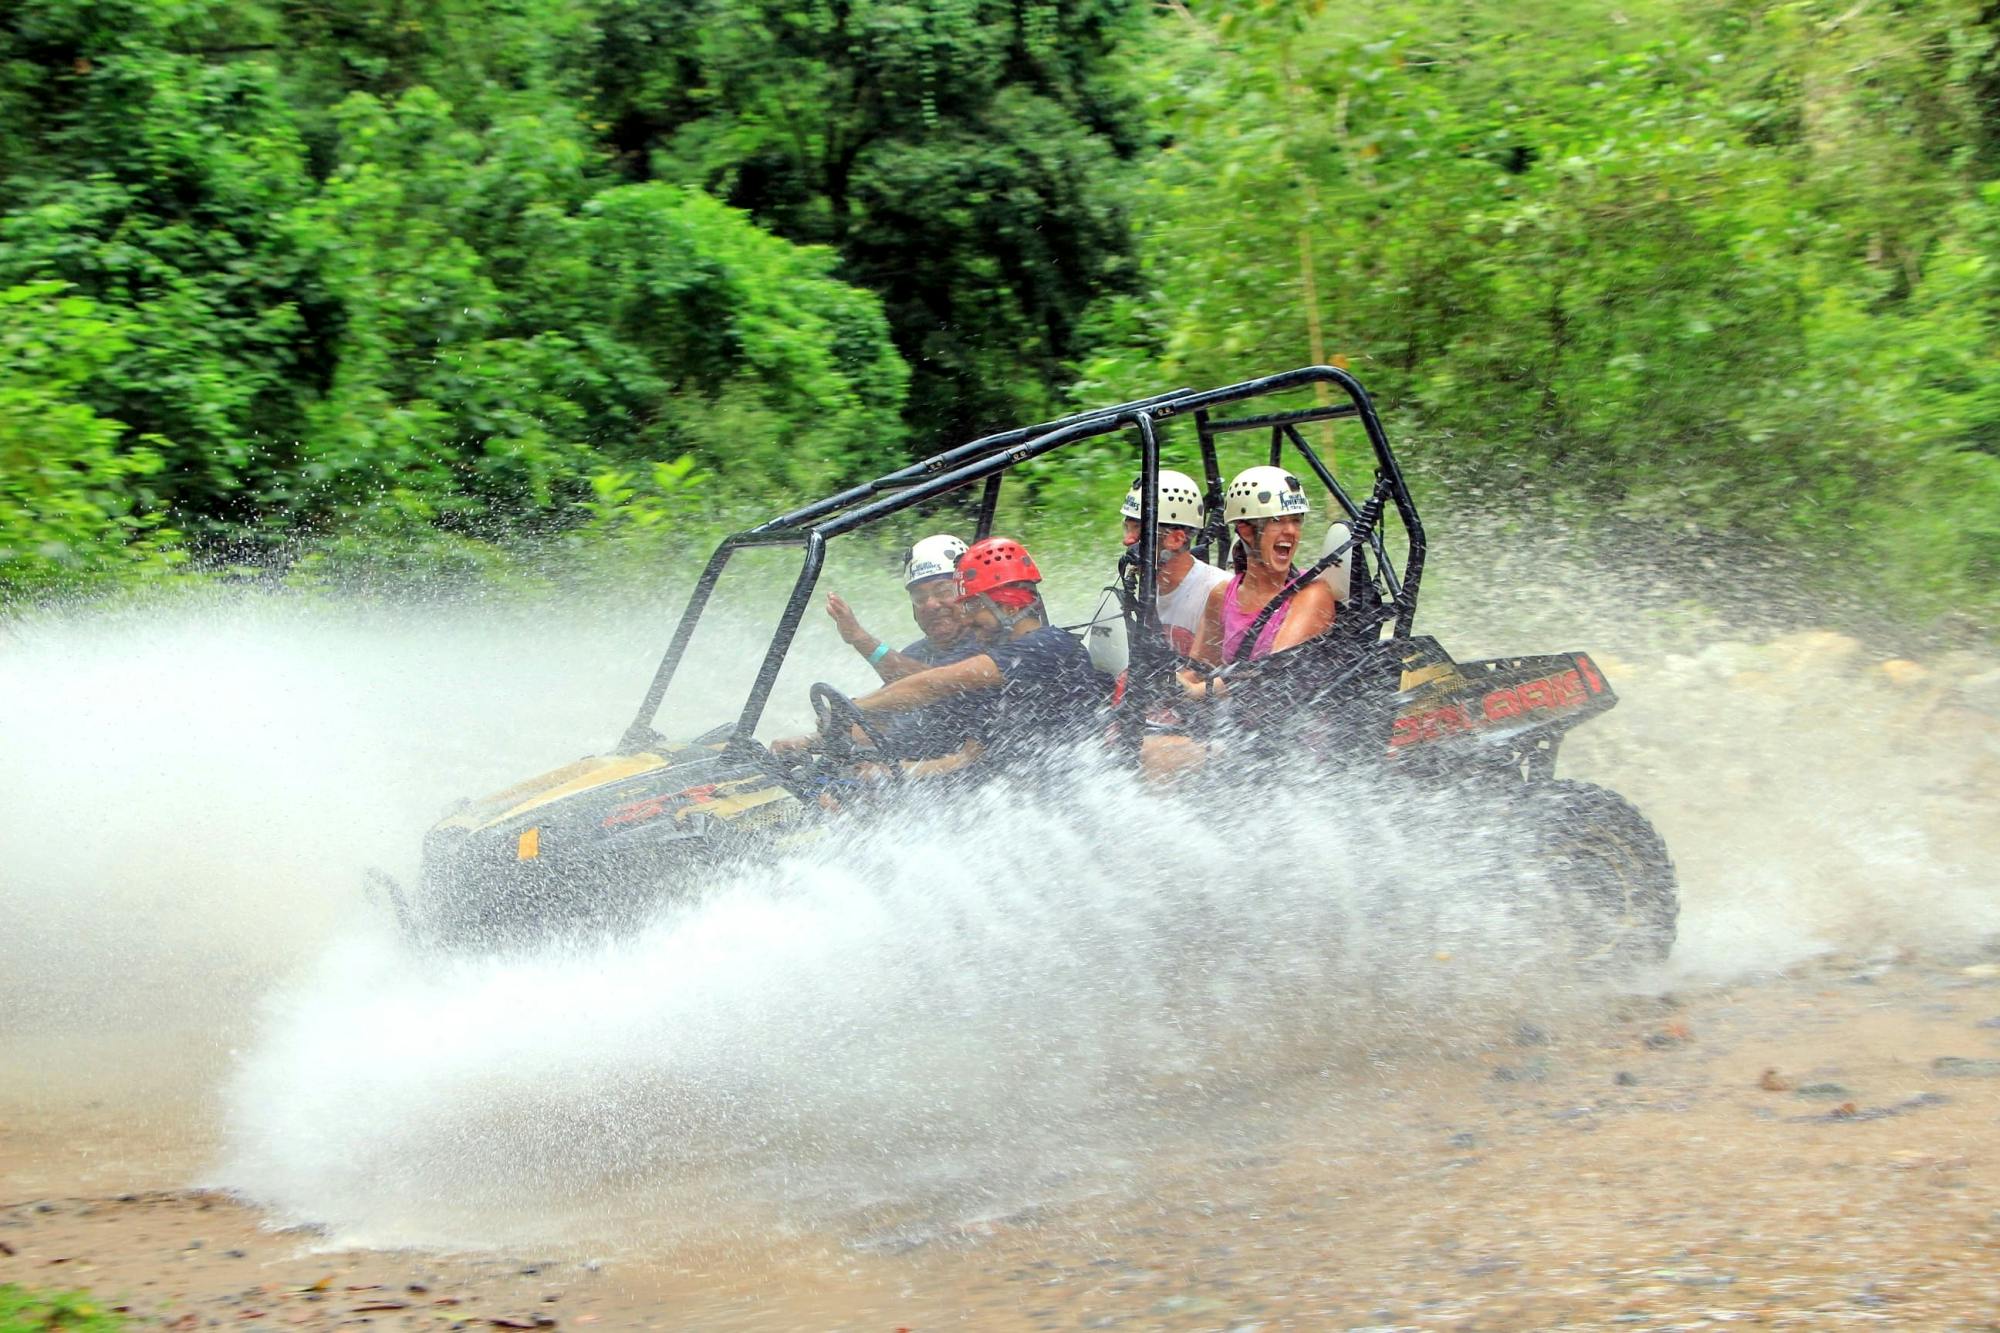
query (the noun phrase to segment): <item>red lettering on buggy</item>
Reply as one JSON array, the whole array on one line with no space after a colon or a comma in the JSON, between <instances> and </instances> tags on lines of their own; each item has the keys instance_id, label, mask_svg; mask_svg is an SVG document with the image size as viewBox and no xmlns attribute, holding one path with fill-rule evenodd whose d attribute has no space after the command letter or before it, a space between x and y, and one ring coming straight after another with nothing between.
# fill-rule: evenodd
<instances>
[{"instance_id":1,"label":"red lettering on buggy","mask_svg":"<svg viewBox=\"0 0 2000 1333\"><path fill-rule=\"evenodd\" d=\"M1515 686L1503 687L1488 693L1481 704L1486 720L1499 721L1537 710L1561 710L1581 703L1588 697L1578 670L1570 670L1553 676L1535 679Z\"/></svg>"},{"instance_id":2,"label":"red lettering on buggy","mask_svg":"<svg viewBox=\"0 0 2000 1333\"><path fill-rule=\"evenodd\" d=\"M1599 694L1605 692L1605 683L1589 657L1585 655L1577 655L1576 660L1578 669L1591 694Z\"/></svg>"},{"instance_id":3,"label":"red lettering on buggy","mask_svg":"<svg viewBox=\"0 0 2000 1333\"><path fill-rule=\"evenodd\" d=\"M653 797L629 803L615 809L601 821L601 827L608 829L639 823L652 819L685 803L678 794Z\"/></svg>"},{"instance_id":4,"label":"red lettering on buggy","mask_svg":"<svg viewBox=\"0 0 2000 1333\"><path fill-rule=\"evenodd\" d=\"M1579 670L1572 670L1492 690L1483 696L1477 718L1464 704L1455 703L1400 717L1393 722L1390 743L1391 750L1476 730L1487 724L1500 722L1539 710L1552 711L1567 709L1587 701L1589 695Z\"/></svg>"},{"instance_id":5,"label":"red lettering on buggy","mask_svg":"<svg viewBox=\"0 0 2000 1333\"><path fill-rule=\"evenodd\" d=\"M651 797L629 803L616 808L601 821L601 827L611 829L643 822L691 804L710 803L716 799L717 784L705 784L688 788L682 792Z\"/></svg>"},{"instance_id":6,"label":"red lettering on buggy","mask_svg":"<svg viewBox=\"0 0 2000 1333\"><path fill-rule=\"evenodd\" d=\"M1478 725L1465 707L1459 703L1397 718L1392 725L1390 747L1394 749L1413 744L1436 740L1446 735L1471 731Z\"/></svg>"}]
</instances>

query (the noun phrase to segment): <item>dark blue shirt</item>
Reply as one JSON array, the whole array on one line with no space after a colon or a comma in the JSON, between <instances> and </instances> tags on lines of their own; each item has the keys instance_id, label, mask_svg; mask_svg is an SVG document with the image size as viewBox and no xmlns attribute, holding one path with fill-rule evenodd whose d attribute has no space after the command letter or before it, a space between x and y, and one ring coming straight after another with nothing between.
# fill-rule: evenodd
<instances>
[{"instance_id":1,"label":"dark blue shirt","mask_svg":"<svg viewBox=\"0 0 2000 1333\"><path fill-rule=\"evenodd\" d=\"M1078 638L1055 627L1044 627L1017 638L984 645L982 650L991 657L1005 682L997 696L987 691L972 696L988 709L985 741L990 759L1009 764L1075 742L1093 733L1100 725L1099 708L1108 694L1104 683L1090 662L1088 651Z\"/></svg>"},{"instance_id":2,"label":"dark blue shirt","mask_svg":"<svg viewBox=\"0 0 2000 1333\"><path fill-rule=\"evenodd\" d=\"M919 710L891 716L884 733L897 754L904 758L921 759L941 757L961 749L967 740L981 738L989 697L986 693L954 696ZM902 654L931 667L947 665L983 653L986 649L969 633L951 644L937 646L923 637L901 650Z\"/></svg>"}]
</instances>

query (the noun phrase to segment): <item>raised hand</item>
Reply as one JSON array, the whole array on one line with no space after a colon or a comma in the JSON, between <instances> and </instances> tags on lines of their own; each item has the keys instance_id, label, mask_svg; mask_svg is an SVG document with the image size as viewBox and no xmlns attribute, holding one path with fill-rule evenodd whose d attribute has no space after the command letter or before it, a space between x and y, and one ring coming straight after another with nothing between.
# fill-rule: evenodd
<instances>
[{"instance_id":1,"label":"raised hand","mask_svg":"<svg viewBox=\"0 0 2000 1333\"><path fill-rule=\"evenodd\" d=\"M840 636L848 645L857 649L872 641L873 637L863 628L849 605L837 594L829 593L826 600L826 610L834 622Z\"/></svg>"}]
</instances>

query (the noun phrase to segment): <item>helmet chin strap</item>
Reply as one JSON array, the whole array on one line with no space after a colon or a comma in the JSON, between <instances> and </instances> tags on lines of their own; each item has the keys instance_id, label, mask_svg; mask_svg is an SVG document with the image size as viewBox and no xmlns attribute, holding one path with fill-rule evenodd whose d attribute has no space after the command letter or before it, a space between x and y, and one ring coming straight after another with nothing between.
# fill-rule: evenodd
<instances>
[{"instance_id":1,"label":"helmet chin strap","mask_svg":"<svg viewBox=\"0 0 2000 1333\"><path fill-rule=\"evenodd\" d=\"M1018 623L1032 615L1047 620L1039 593L1026 606L1013 610L1001 606L988 595L983 593L978 598L996 617L1004 629L1011 632Z\"/></svg>"}]
</instances>

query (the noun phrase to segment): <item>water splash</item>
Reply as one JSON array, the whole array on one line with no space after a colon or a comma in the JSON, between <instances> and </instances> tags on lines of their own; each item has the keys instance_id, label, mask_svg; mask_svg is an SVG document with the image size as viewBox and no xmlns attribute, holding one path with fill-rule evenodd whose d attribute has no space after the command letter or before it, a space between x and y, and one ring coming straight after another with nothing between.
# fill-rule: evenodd
<instances>
[{"instance_id":1,"label":"water splash","mask_svg":"<svg viewBox=\"0 0 2000 1333\"><path fill-rule=\"evenodd\" d=\"M367 864L409 876L418 836L445 803L609 743L651 671L663 614L539 603L398 613L243 595L113 616L57 618L15 627L0 651L0 865L0 1062L17 1093L90 1065L95 1085L154 1102L169 1072L204 1095L221 1086L226 1148L209 1178L358 1240L468 1244L651 1234L679 1225L762 1224L932 1199L959 1214L1052 1189L1093 1187L1087 1164L1138 1154L1163 1134L1214 1135L1243 1100L1299 1077L1337 1098L1354 1063L1490 1038L1509 1015L1576 999L1544 986L1526 916L1485 894L1481 857L1439 842L1422 811L1363 825L1347 792L1322 817L1291 805L1299 786L1277 779L1268 811L1239 793L1163 795L1101 773L1077 799L997 790L894 836L840 838L756 874L721 879L638 934L590 947L441 963L409 959L357 890ZM1690 648L1614 607L1452 605L1426 619L1455 651L1602 651L1623 702L1568 742L1562 771L1621 789L1662 827L1682 869L1682 936L1669 979L1737 976L1829 949L1950 946L1994 929L1993 728L1946 697L1885 682L1864 651L1794 640ZM814 623L778 692L797 715L807 679L862 685L866 671ZM753 661L761 629L723 630L725 654ZM1080 584L1056 612L1089 606ZM1225 836L1218 811L1252 831ZM893 599L866 612L887 627Z\"/></svg>"},{"instance_id":2,"label":"water splash","mask_svg":"<svg viewBox=\"0 0 2000 1333\"><path fill-rule=\"evenodd\" d=\"M919 827L859 832L755 872L724 880L631 938L495 958L423 964L378 945L342 948L284 997L233 1086L226 1181L280 1211L383 1244L593 1238L650 1199L656 1219L712 1218L747 1199L793 1219L922 1197L953 1209L990 1206L997 1194L1040 1189L1106 1154L1141 1157L1179 1106L1315 1068L1378 1043L1424 1046L1496 1012L1553 1001L1536 923L1491 893L1490 865L1384 821L1341 821L1327 804L1271 790L1272 813L1247 827L1215 817L1215 802L1161 795L1102 771L1060 794L996 784L932 811Z\"/></svg>"}]
</instances>

